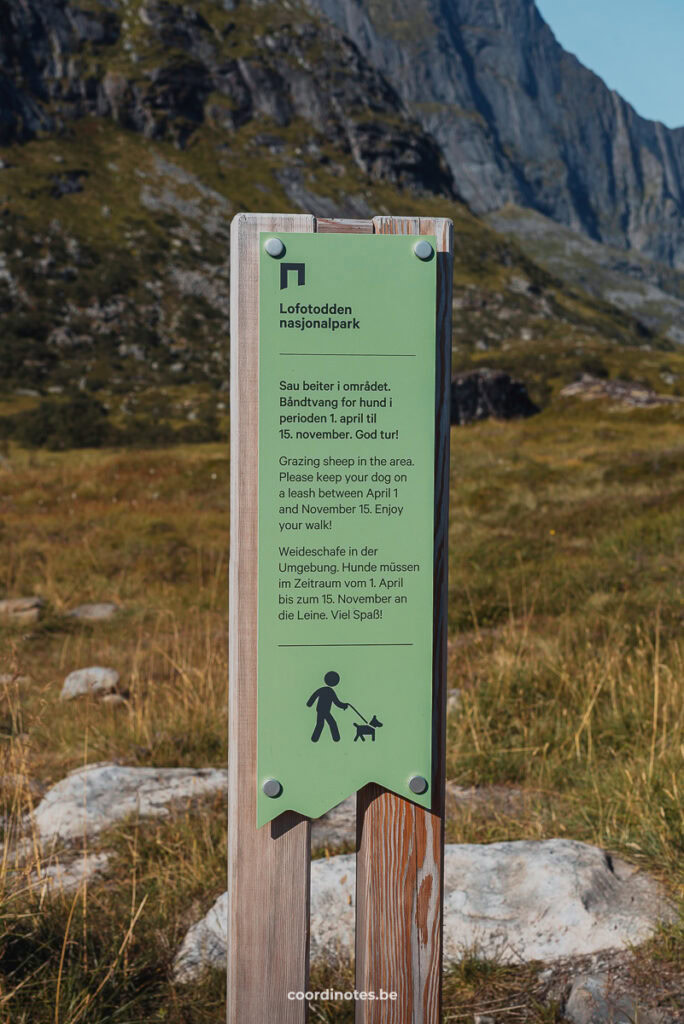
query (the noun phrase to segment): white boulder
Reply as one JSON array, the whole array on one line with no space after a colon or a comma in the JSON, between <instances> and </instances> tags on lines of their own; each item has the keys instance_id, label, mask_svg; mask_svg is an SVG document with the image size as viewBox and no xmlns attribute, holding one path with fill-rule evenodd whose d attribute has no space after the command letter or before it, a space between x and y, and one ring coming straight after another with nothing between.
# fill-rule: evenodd
<instances>
[{"instance_id":1,"label":"white boulder","mask_svg":"<svg viewBox=\"0 0 684 1024\"><path fill-rule=\"evenodd\" d=\"M113 618L119 610L119 606L111 602L100 602L96 603L88 603L80 605L70 610L67 614L70 617L86 621L107 621Z\"/></svg>"},{"instance_id":2,"label":"white boulder","mask_svg":"<svg viewBox=\"0 0 684 1024\"><path fill-rule=\"evenodd\" d=\"M65 860L56 860L46 865L42 866L40 871L32 871L27 883L33 892L40 892L41 896L52 895L58 892L67 892L72 891L84 883L90 882L106 872L109 866L110 856L107 852L97 852ZM27 881L23 876L24 885Z\"/></svg>"},{"instance_id":3,"label":"white boulder","mask_svg":"<svg viewBox=\"0 0 684 1024\"><path fill-rule=\"evenodd\" d=\"M0 673L0 686L4 687L13 686L23 686L28 685L31 681L30 676L14 673Z\"/></svg>"},{"instance_id":4,"label":"white boulder","mask_svg":"<svg viewBox=\"0 0 684 1024\"><path fill-rule=\"evenodd\" d=\"M542 841L502 842L484 845L452 844L445 847L444 961L457 962L467 950L476 950L479 956L509 962L555 959L626 947L647 940L660 920L671 920L674 913L657 881L597 848L574 840L554 839ZM313 861L311 876L311 955L312 959L341 953L353 956L355 907L355 857L354 853ZM205 917L188 931L176 960L176 978L188 982L206 966L225 966L227 935L227 894L222 894Z\"/></svg>"},{"instance_id":5,"label":"white boulder","mask_svg":"<svg viewBox=\"0 0 684 1024\"><path fill-rule=\"evenodd\" d=\"M445 859L445 959L457 960L465 948L477 947L487 956L496 956L507 962L554 959L594 953L604 949L621 948L647 940L660 917L668 915L669 908L659 883L630 865L593 846L573 840L555 839L540 841L503 842L481 845L449 845Z\"/></svg>"},{"instance_id":6,"label":"white boulder","mask_svg":"<svg viewBox=\"0 0 684 1024\"><path fill-rule=\"evenodd\" d=\"M167 815L171 803L186 801L227 790L227 771L215 769L131 767L102 762L75 770L51 788L35 810L33 817L42 841L54 839L70 840L97 833L130 814L152 817Z\"/></svg>"},{"instance_id":7,"label":"white boulder","mask_svg":"<svg viewBox=\"0 0 684 1024\"><path fill-rule=\"evenodd\" d=\"M565 1018L573 1024L648 1024L654 1024L658 1018L647 1011L636 1003L629 993L622 991L620 987L613 984L607 975L597 974L579 976L573 981L565 1009Z\"/></svg>"},{"instance_id":8,"label":"white boulder","mask_svg":"<svg viewBox=\"0 0 684 1024\"><path fill-rule=\"evenodd\" d=\"M8 598L0 600L0 618L15 624L31 624L37 622L40 616L44 603L41 597L35 596L16 598Z\"/></svg>"},{"instance_id":9,"label":"white boulder","mask_svg":"<svg viewBox=\"0 0 684 1024\"><path fill-rule=\"evenodd\" d=\"M60 700L69 700L90 694L97 696L103 696L115 691L120 678L119 674L115 669L98 666L92 666L71 672L64 680L60 696Z\"/></svg>"},{"instance_id":10,"label":"white boulder","mask_svg":"<svg viewBox=\"0 0 684 1024\"><path fill-rule=\"evenodd\" d=\"M356 793L332 808L318 819L312 820L311 833L312 849L323 849L327 847L337 847L349 843L354 844L356 835Z\"/></svg>"}]
</instances>

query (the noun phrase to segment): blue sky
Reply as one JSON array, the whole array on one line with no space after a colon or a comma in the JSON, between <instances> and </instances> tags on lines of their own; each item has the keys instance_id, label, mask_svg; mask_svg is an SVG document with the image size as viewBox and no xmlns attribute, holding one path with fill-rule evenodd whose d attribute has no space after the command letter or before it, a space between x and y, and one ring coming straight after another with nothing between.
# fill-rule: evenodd
<instances>
[{"instance_id":1,"label":"blue sky","mask_svg":"<svg viewBox=\"0 0 684 1024\"><path fill-rule=\"evenodd\" d=\"M581 62L599 75L609 87L618 91L642 116L663 122L670 127L684 126L684 0L536 0L540 12L563 47L576 55Z\"/></svg>"}]
</instances>

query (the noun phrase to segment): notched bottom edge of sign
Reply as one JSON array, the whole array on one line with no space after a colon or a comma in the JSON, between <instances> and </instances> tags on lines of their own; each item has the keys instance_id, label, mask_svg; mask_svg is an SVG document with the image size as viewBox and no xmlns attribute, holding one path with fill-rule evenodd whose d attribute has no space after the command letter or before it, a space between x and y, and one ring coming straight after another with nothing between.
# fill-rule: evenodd
<instances>
[{"instance_id":1,"label":"notched bottom edge of sign","mask_svg":"<svg viewBox=\"0 0 684 1024\"><path fill-rule=\"evenodd\" d=\"M383 790L431 813L435 813L432 807L434 797L430 790L423 795L409 794L395 790L373 779L369 779L358 789L353 791L332 804L325 806L317 813L309 814L294 806L274 806L280 801L280 797L274 798L273 814L263 817L259 814L260 808L257 803L257 831L269 823L273 824L283 815L289 813L297 814L312 821L318 820L349 797L357 795L367 785L377 785Z\"/></svg>"}]
</instances>

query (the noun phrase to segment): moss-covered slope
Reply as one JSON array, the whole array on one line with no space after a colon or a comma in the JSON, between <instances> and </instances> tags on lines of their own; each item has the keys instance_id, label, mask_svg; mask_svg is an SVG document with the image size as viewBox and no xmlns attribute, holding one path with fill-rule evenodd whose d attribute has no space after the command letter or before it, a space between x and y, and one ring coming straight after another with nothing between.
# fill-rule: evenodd
<instances>
[{"instance_id":1,"label":"moss-covered slope","mask_svg":"<svg viewBox=\"0 0 684 1024\"><path fill-rule=\"evenodd\" d=\"M481 364L500 366L526 379L537 402L545 403L556 389L582 371L642 378L661 391L678 389L683 359L674 346L613 307L564 286L472 215L457 198L437 145L408 118L395 92L338 31L285 0L256 6L206 3L180 7L168 3L91 0L80 5L29 2L4 10L1 60L10 98L3 114L0 180L0 364L2 433L40 441L40 431L5 418L45 401L63 404L78 389L95 395L101 407L90 411L115 431L99 430L101 439L166 441L181 427L186 439L211 439L225 417L228 374L228 237L230 220L237 210L308 210L319 215L368 217L378 213L425 213L453 217L456 228L454 347L455 369ZM51 406L41 422L55 421Z\"/></svg>"}]
</instances>

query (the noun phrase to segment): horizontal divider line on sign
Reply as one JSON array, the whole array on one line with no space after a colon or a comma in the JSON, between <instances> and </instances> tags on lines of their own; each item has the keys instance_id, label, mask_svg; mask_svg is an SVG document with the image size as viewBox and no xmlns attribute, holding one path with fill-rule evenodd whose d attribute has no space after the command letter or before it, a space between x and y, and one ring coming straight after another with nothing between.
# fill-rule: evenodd
<instances>
[{"instance_id":1,"label":"horizontal divider line on sign","mask_svg":"<svg viewBox=\"0 0 684 1024\"><path fill-rule=\"evenodd\" d=\"M362 357L391 358L416 358L416 354L410 354L400 353L396 354L380 353L350 353L328 352L281 352L280 356L328 356L351 357L357 358Z\"/></svg>"},{"instance_id":2,"label":"horizontal divider line on sign","mask_svg":"<svg viewBox=\"0 0 684 1024\"><path fill-rule=\"evenodd\" d=\"M413 646L413 643L344 643L342 644L279 644L278 647L356 647L379 646Z\"/></svg>"}]
</instances>

